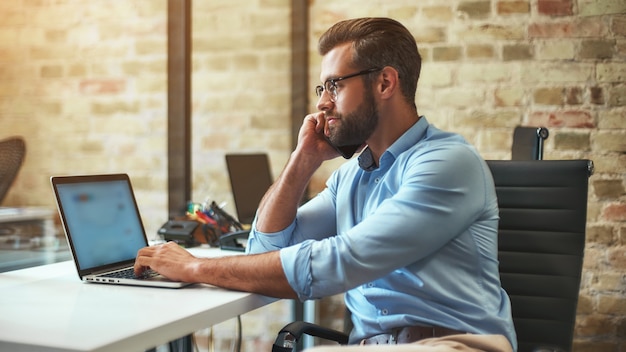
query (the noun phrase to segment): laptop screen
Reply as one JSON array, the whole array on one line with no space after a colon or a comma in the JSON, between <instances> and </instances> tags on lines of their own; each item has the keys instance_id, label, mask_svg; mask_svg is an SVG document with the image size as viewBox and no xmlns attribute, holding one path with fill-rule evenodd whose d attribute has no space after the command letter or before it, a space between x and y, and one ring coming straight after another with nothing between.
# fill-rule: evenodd
<instances>
[{"instance_id":1,"label":"laptop screen","mask_svg":"<svg viewBox=\"0 0 626 352\"><path fill-rule=\"evenodd\" d=\"M59 183L55 185L60 208L65 223L68 239L71 243L80 270L97 267L127 260L133 260L136 256L138 250L147 245L143 228L129 181L121 179L90 182Z\"/></svg>"}]
</instances>

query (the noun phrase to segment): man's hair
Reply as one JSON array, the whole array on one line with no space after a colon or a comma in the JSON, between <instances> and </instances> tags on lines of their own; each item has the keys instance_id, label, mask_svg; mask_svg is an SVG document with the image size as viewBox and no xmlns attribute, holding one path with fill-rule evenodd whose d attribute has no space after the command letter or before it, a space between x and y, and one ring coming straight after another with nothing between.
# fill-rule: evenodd
<instances>
[{"instance_id":1,"label":"man's hair","mask_svg":"<svg viewBox=\"0 0 626 352\"><path fill-rule=\"evenodd\" d=\"M407 102L415 107L415 94L421 68L421 59L414 36L398 21L388 18L359 18L338 22L326 31L320 38L318 46L319 53L323 56L337 46L346 43L352 43L354 50L351 64L357 69L382 68L389 65L399 72L400 88Z\"/></svg>"}]
</instances>

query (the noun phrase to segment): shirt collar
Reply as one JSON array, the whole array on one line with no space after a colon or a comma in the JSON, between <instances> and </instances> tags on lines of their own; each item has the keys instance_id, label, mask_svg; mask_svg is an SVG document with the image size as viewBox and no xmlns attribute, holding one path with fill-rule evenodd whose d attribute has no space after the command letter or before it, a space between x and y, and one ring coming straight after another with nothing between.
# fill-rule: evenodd
<instances>
[{"instance_id":1,"label":"shirt collar","mask_svg":"<svg viewBox=\"0 0 626 352\"><path fill-rule=\"evenodd\" d=\"M429 124L424 116L420 116L419 120L399 138L385 151L381 157L381 164L390 156L394 161L399 155L413 146L425 136ZM358 157L358 163L360 168L366 171L372 171L378 168L370 149L367 146Z\"/></svg>"}]
</instances>

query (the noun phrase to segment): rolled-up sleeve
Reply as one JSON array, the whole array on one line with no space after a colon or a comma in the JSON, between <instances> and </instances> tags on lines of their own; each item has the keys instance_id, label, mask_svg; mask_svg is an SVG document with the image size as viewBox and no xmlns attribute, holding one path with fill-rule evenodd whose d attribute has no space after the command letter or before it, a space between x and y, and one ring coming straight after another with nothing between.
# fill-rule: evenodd
<instances>
[{"instance_id":1,"label":"rolled-up sleeve","mask_svg":"<svg viewBox=\"0 0 626 352\"><path fill-rule=\"evenodd\" d=\"M268 252L268 251L277 250L288 246L291 236L296 226L295 221L282 231L274 233L264 233L256 230L256 219L252 225L246 248L246 253L250 254Z\"/></svg>"},{"instance_id":2,"label":"rolled-up sleeve","mask_svg":"<svg viewBox=\"0 0 626 352\"><path fill-rule=\"evenodd\" d=\"M290 225L281 231L272 233L264 233L256 229L256 218L253 222L246 249L248 254L261 253L280 249L280 256L283 270L290 285L302 300L314 298L312 268L312 247L316 242L336 235L335 208L333 198L327 189L299 208L296 218Z\"/></svg>"},{"instance_id":3,"label":"rolled-up sleeve","mask_svg":"<svg viewBox=\"0 0 626 352\"><path fill-rule=\"evenodd\" d=\"M284 272L290 285L298 295L298 298L302 301L311 298L312 278L310 269L311 265L311 245L313 241L305 241L305 242L281 249L280 254L281 261Z\"/></svg>"},{"instance_id":4,"label":"rolled-up sleeve","mask_svg":"<svg viewBox=\"0 0 626 352\"><path fill-rule=\"evenodd\" d=\"M295 221L282 231L274 233L265 233L255 230L251 231L246 249L246 252L250 254L259 253L275 250L280 250L280 256L282 267L288 282L297 294L300 300L306 300L310 295L310 289L312 280L309 269L311 265L310 258L310 246L312 241L307 241L289 246L289 242L296 227ZM253 229L255 228L253 223Z\"/></svg>"}]
</instances>

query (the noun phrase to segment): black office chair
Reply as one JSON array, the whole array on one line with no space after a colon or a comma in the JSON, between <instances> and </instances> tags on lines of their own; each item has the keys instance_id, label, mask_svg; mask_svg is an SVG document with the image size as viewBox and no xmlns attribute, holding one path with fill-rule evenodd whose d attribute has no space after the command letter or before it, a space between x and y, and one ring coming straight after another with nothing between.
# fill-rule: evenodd
<instances>
[{"instance_id":1,"label":"black office chair","mask_svg":"<svg viewBox=\"0 0 626 352\"><path fill-rule=\"evenodd\" d=\"M548 160L542 161L488 161L496 186L500 211L499 236L499 254L501 282L511 299L513 315L520 352L536 350L540 346L552 347L555 351L571 351L585 244L588 179L593 172L593 163L588 160Z\"/></svg>"},{"instance_id":2,"label":"black office chair","mask_svg":"<svg viewBox=\"0 0 626 352\"><path fill-rule=\"evenodd\" d=\"M17 136L0 140L0 205L4 199L18 172L22 165L26 150L26 146L24 138Z\"/></svg>"},{"instance_id":3,"label":"black office chair","mask_svg":"<svg viewBox=\"0 0 626 352\"><path fill-rule=\"evenodd\" d=\"M588 177L593 173L593 163L587 160L514 161L488 161L495 183L500 211L499 234L499 256L502 285L511 298L513 319L517 335L519 352L536 351L570 351L572 345L585 242ZM314 336L344 344L348 342L347 334L304 322L295 322L287 325L280 331L273 347L273 352L289 352L303 334Z\"/></svg>"},{"instance_id":4,"label":"black office chair","mask_svg":"<svg viewBox=\"0 0 626 352\"><path fill-rule=\"evenodd\" d=\"M511 160L543 160L543 148L544 140L548 138L549 132L547 128L543 127L530 127L518 126L514 129L513 138Z\"/></svg>"}]
</instances>

